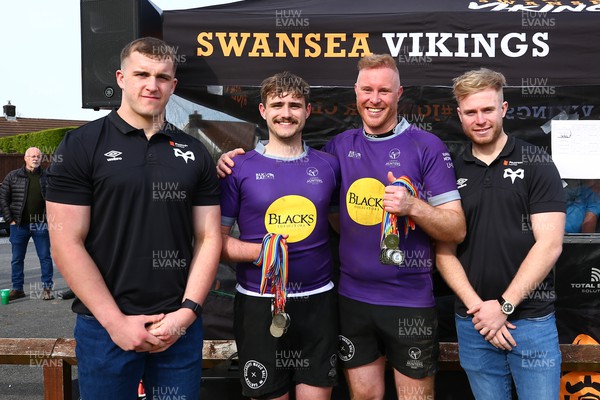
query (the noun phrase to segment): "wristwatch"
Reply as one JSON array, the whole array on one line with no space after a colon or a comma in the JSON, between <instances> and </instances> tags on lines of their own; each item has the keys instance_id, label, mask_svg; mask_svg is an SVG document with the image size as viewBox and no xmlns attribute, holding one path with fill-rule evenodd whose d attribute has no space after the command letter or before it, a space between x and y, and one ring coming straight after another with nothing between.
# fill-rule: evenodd
<instances>
[{"instance_id":1,"label":"wristwatch","mask_svg":"<svg viewBox=\"0 0 600 400\"><path fill-rule=\"evenodd\" d=\"M515 306L511 303L507 301L501 296L497 299L501 306L501 309L504 314L508 315L512 314L515 308Z\"/></svg>"},{"instance_id":2,"label":"wristwatch","mask_svg":"<svg viewBox=\"0 0 600 400\"><path fill-rule=\"evenodd\" d=\"M186 308L190 309L195 313L197 317L201 317L200 316L202 312L202 306L199 304L189 299L185 299L181 304L181 308Z\"/></svg>"}]
</instances>

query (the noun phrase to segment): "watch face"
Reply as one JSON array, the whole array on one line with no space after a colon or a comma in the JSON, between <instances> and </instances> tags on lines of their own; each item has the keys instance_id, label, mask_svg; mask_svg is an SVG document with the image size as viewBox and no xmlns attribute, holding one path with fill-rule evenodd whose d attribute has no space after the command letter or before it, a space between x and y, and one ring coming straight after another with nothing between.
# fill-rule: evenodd
<instances>
[{"instance_id":1,"label":"watch face","mask_svg":"<svg viewBox=\"0 0 600 400\"><path fill-rule=\"evenodd\" d=\"M514 307L513 304L509 303L510 302L505 302L502 306L502 311L506 314L510 314L514 311Z\"/></svg>"}]
</instances>

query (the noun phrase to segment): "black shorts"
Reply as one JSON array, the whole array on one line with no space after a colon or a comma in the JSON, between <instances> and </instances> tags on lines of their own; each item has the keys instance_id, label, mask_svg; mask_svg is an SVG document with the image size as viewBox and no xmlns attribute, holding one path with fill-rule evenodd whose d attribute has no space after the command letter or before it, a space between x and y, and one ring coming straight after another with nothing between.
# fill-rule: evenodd
<instances>
[{"instance_id":1,"label":"black shorts","mask_svg":"<svg viewBox=\"0 0 600 400\"><path fill-rule=\"evenodd\" d=\"M269 329L272 322L271 299L249 296L236 292L235 305L234 328L240 366L240 374L243 396L262 398L277 397L292 389L292 385L301 383L319 387L331 387L337 383L338 320L337 294L333 289L326 292L304 297L288 297L285 310L290 316L292 322L284 335L278 338L272 336Z\"/></svg>"},{"instance_id":2,"label":"black shorts","mask_svg":"<svg viewBox=\"0 0 600 400\"><path fill-rule=\"evenodd\" d=\"M414 308L376 305L360 302L340 295L339 299L340 313L340 343L339 356L342 367L351 368L369 364L384 355L392 366L402 374L415 379L421 379L434 374L437 370L437 361L439 353L437 314L435 308Z\"/></svg>"}]
</instances>

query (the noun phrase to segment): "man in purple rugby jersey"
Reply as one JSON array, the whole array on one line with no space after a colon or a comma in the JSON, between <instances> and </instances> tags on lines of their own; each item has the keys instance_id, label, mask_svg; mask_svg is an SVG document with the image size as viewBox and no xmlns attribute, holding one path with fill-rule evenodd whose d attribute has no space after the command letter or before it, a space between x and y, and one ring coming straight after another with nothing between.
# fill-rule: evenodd
<instances>
[{"instance_id":1,"label":"man in purple rugby jersey","mask_svg":"<svg viewBox=\"0 0 600 400\"><path fill-rule=\"evenodd\" d=\"M237 165L232 174L221 181L222 234L223 238L222 258L237 263L237 291L235 301L234 329L240 363L243 394L256 399L287 399L292 389L299 400L328 400L337 379L338 319L337 298L332 281L332 256L329 241L328 213L338 200L339 164L334 156L307 147L302 140L302 131L311 110L308 85L302 78L284 71L266 79L262 82L260 112L268 127L269 139L267 144L259 143L255 149L236 158ZM260 291L265 274L254 262L269 247L261 245L266 234L274 234L275 251L287 246L287 264L284 251L273 255L287 272L287 283L282 273L282 282L285 287L282 297L270 290L277 284L268 282L267 291ZM236 221L240 230L239 238L232 237L231 230ZM276 321L283 321L283 327Z\"/></svg>"},{"instance_id":2,"label":"man in purple rugby jersey","mask_svg":"<svg viewBox=\"0 0 600 400\"><path fill-rule=\"evenodd\" d=\"M434 260L433 240L460 243L465 237L465 221L456 184L452 160L446 147L439 138L410 124L403 118L398 119L398 102L403 91L395 61L390 55L369 55L358 62L359 73L355 87L357 106L364 127L346 131L333 138L322 150L337 156L341 170L340 208L339 219L331 222L340 233L340 276L339 287L340 319L340 357L353 399L383 399L385 391L384 375L386 359L394 369L394 378L399 400L413 398L417 394L425 399L433 399L434 375L437 369L438 344L437 321L431 276ZM381 235L384 211L398 219L398 232ZM218 164L220 176L231 172L233 151L222 157ZM386 250L392 250L396 258L382 257Z\"/></svg>"}]
</instances>

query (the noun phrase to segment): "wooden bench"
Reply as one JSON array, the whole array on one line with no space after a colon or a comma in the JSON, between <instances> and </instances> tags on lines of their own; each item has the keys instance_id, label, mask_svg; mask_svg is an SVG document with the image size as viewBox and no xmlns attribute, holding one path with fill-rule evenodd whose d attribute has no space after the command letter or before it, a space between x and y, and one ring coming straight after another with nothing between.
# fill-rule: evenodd
<instances>
[{"instance_id":1,"label":"wooden bench","mask_svg":"<svg viewBox=\"0 0 600 400\"><path fill-rule=\"evenodd\" d=\"M43 368L44 386L44 400L70 400L72 396L72 366L77 364L75 353L75 340L67 338L50 339L10 338L0 338L0 364L9 364L39 366ZM561 344L562 360L561 370L566 371L591 371L600 372L600 345L583 345ZM208 368L218 364L227 359L232 358L236 352L236 345L234 340L205 340L203 348L203 366ZM440 342L440 352L439 365L441 370L459 370L458 347L457 343Z\"/></svg>"}]
</instances>

